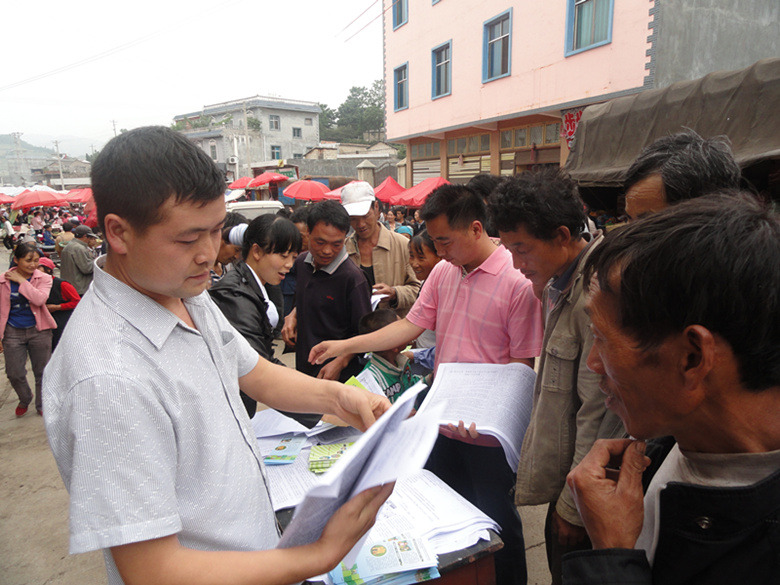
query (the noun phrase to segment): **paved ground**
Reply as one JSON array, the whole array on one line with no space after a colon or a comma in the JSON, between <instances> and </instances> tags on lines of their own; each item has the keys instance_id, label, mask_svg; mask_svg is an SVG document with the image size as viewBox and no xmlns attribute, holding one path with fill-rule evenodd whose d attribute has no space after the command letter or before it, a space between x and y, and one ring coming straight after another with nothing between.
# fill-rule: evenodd
<instances>
[{"instance_id":1,"label":"paved ground","mask_svg":"<svg viewBox=\"0 0 780 585\"><path fill-rule=\"evenodd\" d=\"M0 354L0 585L104 585L106 581L102 555L98 552L68 556L68 498L47 443L42 420L32 408L25 417L17 419L13 413L19 401L4 375L4 363ZM551 581L546 566L543 538L544 507L521 508L525 529L530 585L546 585ZM7 255L0 253L0 266L7 266Z\"/></svg>"}]
</instances>

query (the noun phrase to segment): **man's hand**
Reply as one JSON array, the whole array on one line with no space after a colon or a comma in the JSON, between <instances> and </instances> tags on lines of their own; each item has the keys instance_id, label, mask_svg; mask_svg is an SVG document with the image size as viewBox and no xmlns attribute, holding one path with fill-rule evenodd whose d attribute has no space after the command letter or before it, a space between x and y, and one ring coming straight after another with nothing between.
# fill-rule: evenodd
<instances>
[{"instance_id":1,"label":"man's hand","mask_svg":"<svg viewBox=\"0 0 780 585\"><path fill-rule=\"evenodd\" d=\"M453 433L458 433L462 439L471 439L476 440L481 436L476 429L476 423L472 422L470 426L466 428L464 423L461 419L457 427L449 422L447 425L448 429Z\"/></svg>"},{"instance_id":2,"label":"man's hand","mask_svg":"<svg viewBox=\"0 0 780 585\"><path fill-rule=\"evenodd\" d=\"M282 338L285 344L294 348L297 340L297 310L294 308L285 318L283 327L281 331Z\"/></svg>"},{"instance_id":3,"label":"man's hand","mask_svg":"<svg viewBox=\"0 0 780 585\"><path fill-rule=\"evenodd\" d=\"M396 301L397 297L396 289L384 283L376 283L372 288L372 294L377 295L385 295L388 297L382 300L392 302Z\"/></svg>"},{"instance_id":4,"label":"man's hand","mask_svg":"<svg viewBox=\"0 0 780 585\"><path fill-rule=\"evenodd\" d=\"M336 403L332 413L350 425L363 431L370 427L380 416L390 408L390 402L385 396L381 396L353 386L337 383Z\"/></svg>"},{"instance_id":5,"label":"man's hand","mask_svg":"<svg viewBox=\"0 0 780 585\"><path fill-rule=\"evenodd\" d=\"M350 360L345 360L340 357L330 361L321 368L317 375L317 378L328 380L338 380L341 373Z\"/></svg>"},{"instance_id":6,"label":"man's hand","mask_svg":"<svg viewBox=\"0 0 780 585\"><path fill-rule=\"evenodd\" d=\"M395 483L391 483L383 486L378 486L364 491L354 497L346 503L332 516L323 530L321 537L314 545L317 550L317 557L329 560L328 564L335 568L357 542L374 524L378 511L382 505L392 493Z\"/></svg>"},{"instance_id":7,"label":"man's hand","mask_svg":"<svg viewBox=\"0 0 780 585\"><path fill-rule=\"evenodd\" d=\"M314 346L311 350L309 356L309 363L313 365L321 364L329 359L340 356L345 353L344 346L347 340L330 340L328 341L324 341Z\"/></svg>"},{"instance_id":8,"label":"man's hand","mask_svg":"<svg viewBox=\"0 0 780 585\"><path fill-rule=\"evenodd\" d=\"M645 454L645 442L628 439L616 440L598 440L576 468L568 474L567 481L594 549L615 548L633 549L642 529L644 517L644 508L642 484L642 474L651 461ZM621 467L617 481L608 477L607 466L616 467Z\"/></svg>"},{"instance_id":9,"label":"man's hand","mask_svg":"<svg viewBox=\"0 0 780 585\"><path fill-rule=\"evenodd\" d=\"M57 304L46 304L46 308L48 309L50 313L55 312L61 310L61 305Z\"/></svg>"},{"instance_id":10,"label":"man's hand","mask_svg":"<svg viewBox=\"0 0 780 585\"><path fill-rule=\"evenodd\" d=\"M557 538L559 544L563 546L574 546L584 541L587 533L584 527L572 524L558 515L557 511L553 510L552 515L552 522L551 526L552 532Z\"/></svg>"}]
</instances>

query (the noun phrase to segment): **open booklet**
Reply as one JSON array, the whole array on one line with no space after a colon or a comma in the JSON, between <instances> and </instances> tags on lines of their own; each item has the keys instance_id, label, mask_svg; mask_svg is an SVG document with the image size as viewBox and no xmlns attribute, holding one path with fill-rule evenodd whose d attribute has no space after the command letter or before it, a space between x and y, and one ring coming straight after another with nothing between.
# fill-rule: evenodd
<instances>
[{"instance_id":1,"label":"open booklet","mask_svg":"<svg viewBox=\"0 0 780 585\"><path fill-rule=\"evenodd\" d=\"M425 384L419 383L404 393L398 401L366 431L334 466L315 483L296 510L292 520L284 532L278 546L284 548L303 545L316 541L330 518L348 499L366 489L394 481L400 477L421 469L428 457L438 435L438 422L441 416L440 408L432 407L426 415L409 418L417 394L425 388ZM353 554L360 548L359 542L353 550Z\"/></svg>"},{"instance_id":2,"label":"open booklet","mask_svg":"<svg viewBox=\"0 0 780 585\"><path fill-rule=\"evenodd\" d=\"M535 372L529 367L521 363L493 364L444 363L439 365L433 384L425 400L418 411L417 416L434 410L443 412L439 422L443 424L450 423L456 425L462 420L468 427L473 421L480 433L495 436L503 447L507 461L513 470L517 470L522 442L529 423L532 409Z\"/></svg>"}]
</instances>

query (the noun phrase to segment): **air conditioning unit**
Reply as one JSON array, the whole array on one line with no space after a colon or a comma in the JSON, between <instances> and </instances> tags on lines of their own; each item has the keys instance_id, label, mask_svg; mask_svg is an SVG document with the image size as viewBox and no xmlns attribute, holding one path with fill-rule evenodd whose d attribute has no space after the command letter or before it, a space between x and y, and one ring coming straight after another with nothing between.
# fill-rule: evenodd
<instances>
[{"instance_id":1,"label":"air conditioning unit","mask_svg":"<svg viewBox=\"0 0 780 585\"><path fill-rule=\"evenodd\" d=\"M228 164L234 165L238 163L238 158L235 156L231 156L229 157L228 158Z\"/></svg>"}]
</instances>

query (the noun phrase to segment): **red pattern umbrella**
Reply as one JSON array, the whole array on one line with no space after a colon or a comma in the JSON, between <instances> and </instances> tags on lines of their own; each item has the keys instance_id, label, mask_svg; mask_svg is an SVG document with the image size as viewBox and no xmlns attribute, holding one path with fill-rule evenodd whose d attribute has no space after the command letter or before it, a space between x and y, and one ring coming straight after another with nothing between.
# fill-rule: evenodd
<instances>
[{"instance_id":1,"label":"red pattern umbrella","mask_svg":"<svg viewBox=\"0 0 780 585\"><path fill-rule=\"evenodd\" d=\"M251 180L252 182L252 177L245 176L238 179L232 182L228 187L230 190L237 189L244 189Z\"/></svg>"},{"instance_id":2,"label":"red pattern umbrella","mask_svg":"<svg viewBox=\"0 0 780 585\"><path fill-rule=\"evenodd\" d=\"M67 201L56 193L44 190L38 190L34 191L28 189L16 196L12 205L12 210L27 209L38 206L49 206L60 205Z\"/></svg>"},{"instance_id":3,"label":"red pattern umbrella","mask_svg":"<svg viewBox=\"0 0 780 585\"><path fill-rule=\"evenodd\" d=\"M408 189L398 197L396 205L403 205L413 207L421 207L424 203L428 195L437 188L443 185L449 184L449 182L441 177L433 177L424 180L418 184Z\"/></svg>"},{"instance_id":4,"label":"red pattern umbrella","mask_svg":"<svg viewBox=\"0 0 780 585\"><path fill-rule=\"evenodd\" d=\"M309 180L300 180L285 188L283 192L283 196L301 200L318 201L324 199L325 195L328 191L328 187L321 182Z\"/></svg>"},{"instance_id":5,"label":"red pattern umbrella","mask_svg":"<svg viewBox=\"0 0 780 585\"><path fill-rule=\"evenodd\" d=\"M265 184L272 183L278 183L286 181L291 178L277 173L267 171L253 178L245 187L247 189L257 188Z\"/></svg>"},{"instance_id":6,"label":"red pattern umbrella","mask_svg":"<svg viewBox=\"0 0 780 585\"><path fill-rule=\"evenodd\" d=\"M376 198L385 203L395 205L395 199L407 190L399 184L396 180L389 176L385 180L380 183L374 190Z\"/></svg>"}]
</instances>

